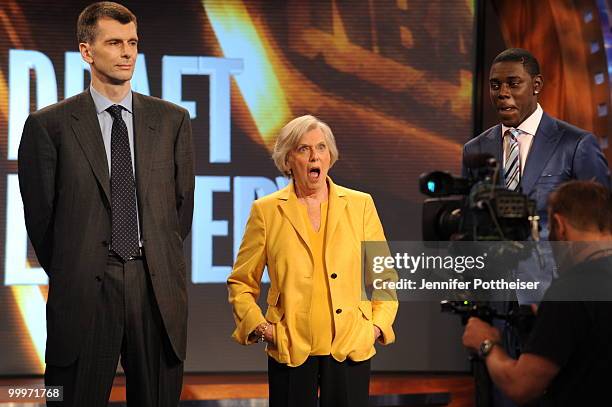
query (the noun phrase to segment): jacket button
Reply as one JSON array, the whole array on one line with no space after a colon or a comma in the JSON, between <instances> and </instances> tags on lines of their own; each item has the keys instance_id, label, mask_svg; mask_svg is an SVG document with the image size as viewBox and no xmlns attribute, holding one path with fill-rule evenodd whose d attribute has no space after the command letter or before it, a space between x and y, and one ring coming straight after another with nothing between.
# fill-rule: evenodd
<instances>
[{"instance_id":1,"label":"jacket button","mask_svg":"<svg viewBox=\"0 0 612 407\"><path fill-rule=\"evenodd\" d=\"M342 311L342 309L336 309L335 313L336 311L336 314L340 314Z\"/></svg>"},{"instance_id":2,"label":"jacket button","mask_svg":"<svg viewBox=\"0 0 612 407\"><path fill-rule=\"evenodd\" d=\"M332 273L331 276L332 279L336 279L337 278L337 274L336 273Z\"/></svg>"}]
</instances>

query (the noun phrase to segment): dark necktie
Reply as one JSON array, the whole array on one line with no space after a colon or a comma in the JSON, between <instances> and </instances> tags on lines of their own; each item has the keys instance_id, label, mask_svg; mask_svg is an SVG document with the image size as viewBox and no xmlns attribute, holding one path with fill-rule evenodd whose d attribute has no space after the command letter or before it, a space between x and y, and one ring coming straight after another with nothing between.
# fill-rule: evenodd
<instances>
[{"instance_id":1,"label":"dark necktie","mask_svg":"<svg viewBox=\"0 0 612 407\"><path fill-rule=\"evenodd\" d=\"M122 117L122 107L118 105L112 105L107 110L113 118L111 137L111 202L112 224L111 249L125 261L139 254L139 241L137 219L136 192L127 127Z\"/></svg>"}]
</instances>

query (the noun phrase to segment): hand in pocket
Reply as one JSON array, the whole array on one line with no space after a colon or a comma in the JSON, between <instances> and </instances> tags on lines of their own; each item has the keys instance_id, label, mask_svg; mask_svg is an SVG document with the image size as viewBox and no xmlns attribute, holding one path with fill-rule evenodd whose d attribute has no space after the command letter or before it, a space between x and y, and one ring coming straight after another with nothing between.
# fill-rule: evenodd
<instances>
[{"instance_id":1,"label":"hand in pocket","mask_svg":"<svg viewBox=\"0 0 612 407\"><path fill-rule=\"evenodd\" d=\"M378 340L382 333L379 327L375 325L373 325L374 337L374 343Z\"/></svg>"},{"instance_id":2,"label":"hand in pocket","mask_svg":"<svg viewBox=\"0 0 612 407\"><path fill-rule=\"evenodd\" d=\"M265 341L271 344L275 345L276 343L276 339L275 330L276 332L275 324L269 323L264 333L264 337Z\"/></svg>"}]
</instances>

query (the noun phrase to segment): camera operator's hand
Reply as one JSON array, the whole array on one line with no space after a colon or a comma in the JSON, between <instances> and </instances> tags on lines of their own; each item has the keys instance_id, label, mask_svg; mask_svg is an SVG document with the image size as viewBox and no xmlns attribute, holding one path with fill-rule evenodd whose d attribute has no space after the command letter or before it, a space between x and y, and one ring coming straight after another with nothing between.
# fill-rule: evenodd
<instances>
[{"instance_id":1,"label":"camera operator's hand","mask_svg":"<svg viewBox=\"0 0 612 407\"><path fill-rule=\"evenodd\" d=\"M476 317L471 317L466 325L463 336L463 345L476 353L478 351L482 342L487 339L495 343L501 343L501 337L499 331L489 324Z\"/></svg>"}]
</instances>

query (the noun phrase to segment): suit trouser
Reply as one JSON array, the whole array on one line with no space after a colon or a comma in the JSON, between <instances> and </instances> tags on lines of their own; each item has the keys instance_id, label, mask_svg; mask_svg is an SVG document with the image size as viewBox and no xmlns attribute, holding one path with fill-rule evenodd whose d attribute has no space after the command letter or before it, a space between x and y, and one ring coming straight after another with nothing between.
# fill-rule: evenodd
<instances>
[{"instance_id":1,"label":"suit trouser","mask_svg":"<svg viewBox=\"0 0 612 407\"><path fill-rule=\"evenodd\" d=\"M272 358L268 356L269 402L269 407L317 407L317 390L320 390L319 407L368 407L369 400L370 360L359 362L354 362L348 359L342 362L337 362L331 355L325 356L311 356L300 366L292 367L279 363Z\"/></svg>"},{"instance_id":2,"label":"suit trouser","mask_svg":"<svg viewBox=\"0 0 612 407\"><path fill-rule=\"evenodd\" d=\"M90 329L85 337L77 360L69 366L55 366L47 365L45 373L45 384L49 386L64 386L64 402L49 402L47 406L92 407L107 406L120 355L126 378L127 402L129 406L178 406L182 384L183 364L175 355L164 328L159 310L155 300L145 259L138 259L124 263L116 257L109 256Z\"/></svg>"}]
</instances>

